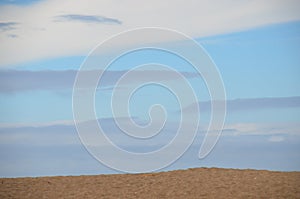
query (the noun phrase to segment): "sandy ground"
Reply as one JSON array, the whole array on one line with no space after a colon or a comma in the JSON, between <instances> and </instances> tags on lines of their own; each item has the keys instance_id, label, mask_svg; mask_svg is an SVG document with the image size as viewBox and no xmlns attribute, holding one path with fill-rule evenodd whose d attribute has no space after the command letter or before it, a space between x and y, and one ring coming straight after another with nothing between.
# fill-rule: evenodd
<instances>
[{"instance_id":1,"label":"sandy ground","mask_svg":"<svg viewBox=\"0 0 300 199\"><path fill-rule=\"evenodd\" d=\"M186 198L283 198L300 198L300 172L274 172L262 170L241 170L208 168L198 168L196 169L180 170L176 171L146 174L126 174L108 175L86 176L49 177L29 178L0 178L0 199L9 198Z\"/></svg>"}]
</instances>

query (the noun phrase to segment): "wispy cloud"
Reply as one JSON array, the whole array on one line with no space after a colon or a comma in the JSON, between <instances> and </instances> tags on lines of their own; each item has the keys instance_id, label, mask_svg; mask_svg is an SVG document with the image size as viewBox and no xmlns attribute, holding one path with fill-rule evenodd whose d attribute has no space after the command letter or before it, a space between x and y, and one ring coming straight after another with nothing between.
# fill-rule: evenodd
<instances>
[{"instance_id":1,"label":"wispy cloud","mask_svg":"<svg viewBox=\"0 0 300 199\"><path fill-rule=\"evenodd\" d=\"M24 71L10 70L0 71L0 92L9 93L31 90L58 90L72 88L76 74L76 71Z\"/></svg>"},{"instance_id":2,"label":"wispy cloud","mask_svg":"<svg viewBox=\"0 0 300 199\"><path fill-rule=\"evenodd\" d=\"M21 124L17 123L13 124L0 124L0 144L8 144L49 145L53 146L57 145L76 144L80 144L74 123L71 121L57 121L55 122L28 124ZM294 122L284 122L282 123L238 123L228 124L224 127L222 135L223 137L254 136L261 136L266 137L269 142L281 142L287 139L291 139L295 137L299 138L300 134L300 129L298 124ZM162 145L169 142L167 141L173 138L176 133L179 124L172 122L167 122L161 132L157 136L147 140L133 139L122 131L115 123L115 118L101 118L103 119L98 119L98 121L105 134L113 141L125 147L140 146L153 146ZM201 125L198 132L198 139L202 139L204 134L206 133L205 126ZM123 126L128 127L131 121L129 118L124 117L119 119ZM137 117L132 117L131 119L140 124L147 124L145 120ZM212 134L217 129L212 129L208 134ZM145 130L141 129L141 135ZM95 141L95 143L103 143L99 141ZM158 123L154 123L154 125L159 125ZM25 137L27 141L24 143Z\"/></svg>"},{"instance_id":3,"label":"wispy cloud","mask_svg":"<svg viewBox=\"0 0 300 199\"><path fill-rule=\"evenodd\" d=\"M300 129L298 123L292 122L272 123L273 122L269 123L238 123L228 124L225 126L223 131L224 135L229 135L236 136L240 135L261 136L276 136L280 137L285 136L299 136L300 134Z\"/></svg>"},{"instance_id":4,"label":"wispy cloud","mask_svg":"<svg viewBox=\"0 0 300 199\"><path fill-rule=\"evenodd\" d=\"M0 22L0 32L2 32L12 30L16 28L16 25L19 23L13 22Z\"/></svg>"},{"instance_id":5,"label":"wispy cloud","mask_svg":"<svg viewBox=\"0 0 300 199\"><path fill-rule=\"evenodd\" d=\"M29 71L7 70L0 70L0 93L11 93L23 91L36 90L60 90L67 89L71 90L73 86L77 72L76 70L56 71ZM127 83L136 83L142 80L148 79L154 81L168 81L175 80L178 76L172 72L168 71L158 70L150 70L146 71L134 71L134 78L129 80ZM100 90L111 90L115 87L112 86L128 71L124 70L125 71L106 71L103 76L103 79L101 79L101 85ZM195 73L183 72L182 75L188 78L200 77ZM85 71L94 75L95 71ZM119 85L122 86L127 86L125 85Z\"/></svg>"},{"instance_id":6,"label":"wispy cloud","mask_svg":"<svg viewBox=\"0 0 300 199\"><path fill-rule=\"evenodd\" d=\"M104 172L107 168L99 169L99 163L94 161L89 161L90 156L81 143L75 127L71 124L64 124L64 122L57 122L56 124L50 123L47 125L27 125L19 126L19 124L4 127L0 127L0 157L1 161L0 168L0 176L5 176L9 177L13 176L54 175L65 175L74 170L69 167L71 164L76 170L78 175L82 175L88 168L95 164L95 173ZM218 144L211 154L213 158L217 162L211 162L210 158L199 161L197 157L203 138L201 134L195 140L189 150L171 168L182 169L182 165L186 165L186 167L195 167L200 165L215 166L215 165L239 168L259 168L262 164L262 168L290 170L299 170L299 151L300 131L298 123L284 123L280 124L274 123L265 124L251 123L239 123L226 126L227 131L224 132ZM113 143L126 150L140 153L145 152L155 151L169 143L175 136L174 125L172 124L150 140L136 139L131 138L116 128L112 118L107 118L103 120L103 128L108 130L106 134ZM106 146L97 144L97 146L104 150L108 150ZM274 165L274 163L282 162L285 167Z\"/></svg>"},{"instance_id":7,"label":"wispy cloud","mask_svg":"<svg viewBox=\"0 0 300 199\"><path fill-rule=\"evenodd\" d=\"M19 36L15 34L8 34L7 37L13 38L17 38Z\"/></svg>"},{"instance_id":8,"label":"wispy cloud","mask_svg":"<svg viewBox=\"0 0 300 199\"><path fill-rule=\"evenodd\" d=\"M273 108L281 108L296 107L300 107L300 99L299 95L294 97L285 97L271 98L267 98L247 99L240 99L232 100L228 101L227 106L228 104L228 109L233 111L246 110L260 109Z\"/></svg>"},{"instance_id":9,"label":"wispy cloud","mask_svg":"<svg viewBox=\"0 0 300 199\"><path fill-rule=\"evenodd\" d=\"M270 142L281 142L285 140L286 139L282 136L272 136L267 140Z\"/></svg>"},{"instance_id":10,"label":"wispy cloud","mask_svg":"<svg viewBox=\"0 0 300 199\"><path fill-rule=\"evenodd\" d=\"M5 144L9 144L13 145L16 144L32 146L55 146L59 145L80 144L79 138L77 136L75 126L71 125L52 125L50 126L43 126L35 127L29 126L4 128L0 128L0 146ZM26 142L23 141L26 140Z\"/></svg>"},{"instance_id":11,"label":"wispy cloud","mask_svg":"<svg viewBox=\"0 0 300 199\"><path fill-rule=\"evenodd\" d=\"M120 20L97 15L87 15L73 14L69 14L67 15L60 15L55 17L55 21L61 22L66 21L73 21L87 23L93 23L106 24L110 24L121 25L122 23Z\"/></svg>"},{"instance_id":12,"label":"wispy cloud","mask_svg":"<svg viewBox=\"0 0 300 199\"><path fill-rule=\"evenodd\" d=\"M271 24L295 21L300 19L299 8L299 1L295 0L277 1L271 4L267 1L256 0L248 1L234 1L230 0L220 2L217 7L212 1L198 1L192 0L184 1L176 0L171 3L159 0L147 1L133 0L129 2L113 1L106 1L90 0L87 7L85 0L70 1L66 0L54 1L47 0L25 6L14 5L4 6L0 6L0 19L10 20L22 23L22 29L17 29L14 34L24 36L14 39L8 38L5 34L1 39L1 43L0 47L1 53L0 65L5 66L12 66L16 64L38 59L77 55L82 55L87 53L97 44L120 32L135 28L148 26L155 27L164 27L182 32L195 38L239 31ZM133 39L129 42L124 40L111 47L118 48L127 45L135 44L141 42L137 39ZM100 25L83 27L79 25L84 23L113 24L104 28ZM58 23L54 20L77 21L83 23ZM172 41L172 39L158 37L156 42L167 41ZM46 28L46 32L39 29L33 29L31 27ZM123 21L127 24L119 25ZM30 45L30 51L27 49Z\"/></svg>"},{"instance_id":13,"label":"wispy cloud","mask_svg":"<svg viewBox=\"0 0 300 199\"><path fill-rule=\"evenodd\" d=\"M283 108L296 107L300 107L300 96L294 96L292 97L285 97L263 98L257 98L228 100L226 101L227 105L227 111L241 111L258 110L274 108ZM185 111L189 112L195 110L195 106L199 106L201 111L209 111L211 108L211 101L203 101L205 102L200 102L192 104L184 108L183 111Z\"/></svg>"}]
</instances>

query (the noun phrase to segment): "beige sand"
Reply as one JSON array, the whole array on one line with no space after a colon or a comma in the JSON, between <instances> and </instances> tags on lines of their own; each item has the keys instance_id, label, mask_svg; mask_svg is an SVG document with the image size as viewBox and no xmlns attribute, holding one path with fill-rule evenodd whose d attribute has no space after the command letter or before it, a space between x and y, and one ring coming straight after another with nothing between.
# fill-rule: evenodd
<instances>
[{"instance_id":1,"label":"beige sand","mask_svg":"<svg viewBox=\"0 0 300 199\"><path fill-rule=\"evenodd\" d=\"M0 199L9 198L186 198L283 198L300 198L300 172L274 172L262 170L240 170L228 169L206 168L193 169L147 174L127 174L109 175L87 176L49 177L31 178L4 178L0 179Z\"/></svg>"}]
</instances>

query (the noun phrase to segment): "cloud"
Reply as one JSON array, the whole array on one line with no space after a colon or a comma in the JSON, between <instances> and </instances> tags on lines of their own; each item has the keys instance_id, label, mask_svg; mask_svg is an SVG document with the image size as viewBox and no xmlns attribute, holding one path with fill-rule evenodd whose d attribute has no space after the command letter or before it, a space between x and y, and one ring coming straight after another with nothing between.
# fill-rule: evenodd
<instances>
[{"instance_id":1,"label":"cloud","mask_svg":"<svg viewBox=\"0 0 300 199\"><path fill-rule=\"evenodd\" d=\"M13 39L9 38L4 34L0 34L1 45L0 48L0 65L5 67L38 59L77 55L86 55L93 47L114 35L127 30L140 27L160 27L172 29L182 32L189 35L194 38L245 30L271 24L295 21L300 19L299 6L299 1L295 0L282 1L278 0L273 1L263 0L242 1L226 0L222 1L217 4L213 1L205 0L201 1L195 0L180 1L182 0L166 1L154 0L150 2L136 0L130 1L115 1L103 0L105 1L92 0L87 3L85 0L72 1L66 0L47 0L26 6L12 5L6 5L0 6L0 19L7 21L14 21L22 24L22 28L13 30L13 34L20 36ZM58 23L52 20L57 16L69 16L69 20L94 21L104 21L112 23L118 23L115 20L121 19L126 22L120 26L88 26L84 23ZM128 40L123 43L118 43L114 48L122 47L122 45L128 45ZM94 18L94 16L108 16L112 18ZM160 41L168 40L168 38L156 38ZM130 41L131 44L137 41ZM39 31L42 29L46 31Z\"/></svg>"},{"instance_id":2,"label":"cloud","mask_svg":"<svg viewBox=\"0 0 300 199\"><path fill-rule=\"evenodd\" d=\"M241 99L231 100L227 102L229 110L235 111L244 110L262 109L275 108L281 108L296 107L300 107L300 99L299 95L294 97L287 97L269 98L249 99Z\"/></svg>"},{"instance_id":3,"label":"cloud","mask_svg":"<svg viewBox=\"0 0 300 199\"><path fill-rule=\"evenodd\" d=\"M226 124L223 131L225 133L222 135L240 136L238 135L263 136L300 136L300 129L298 124L294 122L288 122L276 123L270 122L272 123L240 123Z\"/></svg>"},{"instance_id":4,"label":"cloud","mask_svg":"<svg viewBox=\"0 0 300 199\"><path fill-rule=\"evenodd\" d=\"M108 24L112 24L121 25L122 23L120 20L112 18L108 18L103 16L91 15L86 15L74 14L70 14L68 15L63 15L57 16L55 17L55 21L61 22L68 21L74 21L86 23L91 23Z\"/></svg>"},{"instance_id":5,"label":"cloud","mask_svg":"<svg viewBox=\"0 0 300 199\"><path fill-rule=\"evenodd\" d=\"M3 144L31 145L31 146L42 145L52 146L74 144L80 144L77 132L73 121L60 121L41 123L26 123L22 124L18 123L4 124L0 124L0 145ZM300 129L298 124L294 122L285 122L281 123L240 123L226 124L223 130L222 136L225 137L261 136L266 137L269 142L281 142L285 140L290 140L296 136L299 138L300 134ZM179 122L167 121L164 127L157 135L149 139L134 139L126 134L116 126L115 118L109 117L107 118L97 119L107 137L117 144L126 148L142 146L155 147L162 146L174 138L179 127ZM120 117L118 119L126 129L131 121L131 119L141 125L147 124L147 121L138 117L134 117L130 118L126 117ZM201 124L197 135L197 142L202 140L203 136L206 132L207 125ZM95 146L101 144L101 141L95 141ZM209 132L210 135L215 132L216 128ZM141 128L141 134L143 134L145 130ZM155 122L154 125L158 125L160 124ZM86 124L90 122L86 120Z\"/></svg>"},{"instance_id":6,"label":"cloud","mask_svg":"<svg viewBox=\"0 0 300 199\"><path fill-rule=\"evenodd\" d=\"M13 22L0 22L0 32L2 32L12 30L16 28L16 25L19 23Z\"/></svg>"},{"instance_id":7,"label":"cloud","mask_svg":"<svg viewBox=\"0 0 300 199\"><path fill-rule=\"evenodd\" d=\"M55 126L69 126L74 125L74 121L72 120L59 120L57 121L40 122L36 122L30 123L31 122L23 123L20 122L16 123L5 123L1 122L0 125L0 129L21 128L29 127L36 128L42 127Z\"/></svg>"},{"instance_id":8,"label":"cloud","mask_svg":"<svg viewBox=\"0 0 300 199\"><path fill-rule=\"evenodd\" d=\"M281 142L285 140L285 138L281 136L271 136L269 139L270 142Z\"/></svg>"},{"instance_id":9,"label":"cloud","mask_svg":"<svg viewBox=\"0 0 300 199\"><path fill-rule=\"evenodd\" d=\"M0 93L11 93L23 91L36 90L52 90L56 91L63 90L71 90L73 86L77 72L76 70L54 71L30 71L8 70L0 70ZM171 81L176 79L178 77L173 72L160 70L148 70L146 71L133 71L134 78L130 79L127 82L128 84L141 82L139 81L147 79L154 81ZM103 74L103 78L100 83L101 85L100 90L112 90L116 82L128 71L124 70L125 71L107 71ZM197 73L182 72L181 74L187 78L199 77ZM94 71L84 71L87 75L96 73ZM125 86L129 86L127 85L120 85L120 87Z\"/></svg>"},{"instance_id":10,"label":"cloud","mask_svg":"<svg viewBox=\"0 0 300 199\"><path fill-rule=\"evenodd\" d=\"M44 146L51 146L66 145L75 144L79 145L80 141L77 135L75 126L71 125L57 125L53 124L55 125L39 126L35 127L31 126L25 126L27 125L22 126L10 127L0 127L0 145L11 145Z\"/></svg>"},{"instance_id":11,"label":"cloud","mask_svg":"<svg viewBox=\"0 0 300 199\"><path fill-rule=\"evenodd\" d=\"M108 171L107 167L103 166L93 159L81 144L75 129L71 126L57 125L34 128L23 126L22 128L0 129L0 157L1 161L0 168L0 176L5 177L35 176L64 175L71 175L96 174L108 172L115 173L113 170ZM231 136L224 137L225 132L210 155L206 158L200 161L198 157L199 148L202 141L202 137L195 141L186 153L177 161L169 167L163 170L180 169L203 166L210 167L218 166L219 167L268 169L290 171L299 170L299 137L289 137L288 135L248 136L241 134L235 137ZM154 146L140 145L129 147L126 150L135 151L141 151L148 147L149 151L153 151ZM286 123L286 128L292 125ZM100 148L106 150L105 145ZM129 161L125 157L122 161ZM268 125L273 126L273 124Z\"/></svg>"},{"instance_id":12,"label":"cloud","mask_svg":"<svg viewBox=\"0 0 300 199\"><path fill-rule=\"evenodd\" d=\"M227 105L227 111L233 112L234 111L241 111L258 110L276 108L285 108L296 107L300 107L300 96L294 96L292 97L285 97L263 98L257 98L228 100L226 101ZM192 104L182 109L185 111L189 112L195 110L195 106L199 106L201 111L210 111L211 107L211 102L209 101L203 101L205 102L200 102Z\"/></svg>"},{"instance_id":13,"label":"cloud","mask_svg":"<svg viewBox=\"0 0 300 199\"><path fill-rule=\"evenodd\" d=\"M39 146L53 146L62 145L77 144L81 144L76 129L75 125L73 121L54 121L56 122L40 123L27 123L22 124L18 123L12 124L0 124L0 146L4 144L14 144L18 145ZM117 126L115 122L115 118L108 117L97 120L107 137L120 145L124 147L143 146L154 146L161 145L174 136L174 127L173 123L166 123L164 130L162 135L159 135L149 141L145 140L135 139L122 132L122 130ZM125 117L119 117L118 121L122 123L123 127L128 127L132 120L133 120L139 124L145 124L145 120L143 120L137 117L133 117L129 118ZM94 146L105 146L101 140L95 140ZM85 121L80 124L88 124L95 121ZM145 130L144 128L141 128L141 134L143 134ZM91 132L86 132L87 134ZM23 140L26 139L26 142Z\"/></svg>"},{"instance_id":14,"label":"cloud","mask_svg":"<svg viewBox=\"0 0 300 199\"><path fill-rule=\"evenodd\" d=\"M10 93L22 91L35 90L57 90L68 89L72 88L76 74L76 71L24 71L10 70L0 71L0 92L6 93Z\"/></svg>"},{"instance_id":15,"label":"cloud","mask_svg":"<svg viewBox=\"0 0 300 199\"><path fill-rule=\"evenodd\" d=\"M6 35L11 38L17 38L18 36L19 35L11 34Z\"/></svg>"}]
</instances>

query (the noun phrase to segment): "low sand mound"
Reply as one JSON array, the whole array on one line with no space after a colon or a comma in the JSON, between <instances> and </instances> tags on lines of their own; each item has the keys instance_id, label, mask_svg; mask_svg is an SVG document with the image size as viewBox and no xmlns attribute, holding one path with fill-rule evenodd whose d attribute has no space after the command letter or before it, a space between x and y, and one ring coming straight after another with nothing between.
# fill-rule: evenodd
<instances>
[{"instance_id":1,"label":"low sand mound","mask_svg":"<svg viewBox=\"0 0 300 199\"><path fill-rule=\"evenodd\" d=\"M276 172L261 170L242 170L228 169L206 168L199 168L197 169L191 169L157 173L143 174L125 174L109 175L87 176L50 177L28 178L2 178L0 186L0 198L98 198L194 198L300 198L300 172Z\"/></svg>"}]
</instances>

